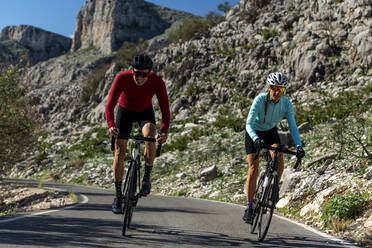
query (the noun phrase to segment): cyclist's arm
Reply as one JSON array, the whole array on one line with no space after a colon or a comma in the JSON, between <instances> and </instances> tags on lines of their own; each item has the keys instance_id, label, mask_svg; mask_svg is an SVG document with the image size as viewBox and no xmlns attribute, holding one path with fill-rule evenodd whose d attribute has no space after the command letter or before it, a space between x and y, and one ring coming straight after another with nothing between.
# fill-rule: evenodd
<instances>
[{"instance_id":1,"label":"cyclist's arm","mask_svg":"<svg viewBox=\"0 0 372 248\"><path fill-rule=\"evenodd\" d=\"M296 146L302 146L300 137L299 133L295 119L294 110L292 103L288 100L286 104L286 117L287 119L290 132Z\"/></svg>"},{"instance_id":2,"label":"cyclist's arm","mask_svg":"<svg viewBox=\"0 0 372 248\"><path fill-rule=\"evenodd\" d=\"M115 126L114 115L114 109L117 103L120 96L122 90L120 86L120 81L122 77L121 74L118 74L115 78L110 90L106 106L105 111L106 120L109 128L111 128Z\"/></svg>"},{"instance_id":3,"label":"cyclist's arm","mask_svg":"<svg viewBox=\"0 0 372 248\"><path fill-rule=\"evenodd\" d=\"M158 82L156 85L156 94L159 104L161 110L162 116L161 132L167 134L168 132L169 127L170 123L170 113L169 102L166 87L164 81L160 78L158 78Z\"/></svg>"},{"instance_id":4,"label":"cyclist's arm","mask_svg":"<svg viewBox=\"0 0 372 248\"><path fill-rule=\"evenodd\" d=\"M256 97L253 102L250 109L248 116L246 120L246 130L249 135L252 139L254 141L258 139L259 138L255 131L253 126L254 122L257 117L260 110L260 106L262 99L261 97Z\"/></svg>"}]
</instances>

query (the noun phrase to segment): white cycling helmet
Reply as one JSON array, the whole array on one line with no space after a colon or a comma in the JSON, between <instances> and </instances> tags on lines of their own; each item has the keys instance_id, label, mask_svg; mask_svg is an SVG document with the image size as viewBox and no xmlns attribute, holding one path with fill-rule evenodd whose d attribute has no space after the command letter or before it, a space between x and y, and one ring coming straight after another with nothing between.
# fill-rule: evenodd
<instances>
[{"instance_id":1,"label":"white cycling helmet","mask_svg":"<svg viewBox=\"0 0 372 248\"><path fill-rule=\"evenodd\" d=\"M267 78L267 83L272 86L287 87L288 85L288 77L284 74L280 72L273 72L275 73L270 73Z\"/></svg>"}]
</instances>

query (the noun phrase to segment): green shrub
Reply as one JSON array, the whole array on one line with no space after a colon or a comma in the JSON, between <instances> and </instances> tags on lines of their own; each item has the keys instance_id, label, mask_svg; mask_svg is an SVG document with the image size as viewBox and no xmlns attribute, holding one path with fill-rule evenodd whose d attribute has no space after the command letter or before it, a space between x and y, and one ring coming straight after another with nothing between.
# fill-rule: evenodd
<instances>
[{"instance_id":1,"label":"green shrub","mask_svg":"<svg viewBox=\"0 0 372 248\"><path fill-rule=\"evenodd\" d=\"M229 48L223 49L219 46L216 46L216 53L219 54L224 55L222 56L226 57L226 60L230 62L231 61L235 58L236 51L235 48Z\"/></svg>"},{"instance_id":2,"label":"green shrub","mask_svg":"<svg viewBox=\"0 0 372 248\"><path fill-rule=\"evenodd\" d=\"M107 130L106 128L97 127L92 130L92 133L87 133L83 135L83 140L79 143L75 144L69 148L70 153L71 152L80 152L79 159L92 158L98 155L99 154L109 153L108 147L103 143L108 139ZM97 133L95 137L91 137L93 133Z\"/></svg>"},{"instance_id":3,"label":"green shrub","mask_svg":"<svg viewBox=\"0 0 372 248\"><path fill-rule=\"evenodd\" d=\"M214 132L211 129L203 127L199 128L197 127L193 127L191 131L188 135L189 136L191 140L197 140L201 137L204 136L208 136L212 134Z\"/></svg>"},{"instance_id":4,"label":"green shrub","mask_svg":"<svg viewBox=\"0 0 372 248\"><path fill-rule=\"evenodd\" d=\"M364 207L368 201L367 196L363 194L359 191L349 191L345 194L337 194L333 195L331 199L323 206L321 219L322 219L326 227L332 227L332 223L334 219L339 220L344 220L355 219L363 213Z\"/></svg>"},{"instance_id":5,"label":"green shrub","mask_svg":"<svg viewBox=\"0 0 372 248\"><path fill-rule=\"evenodd\" d=\"M169 31L168 38L170 42L176 43L180 40L183 42L190 40L198 35L208 36L210 28L214 26L223 20L223 17L217 15L213 12L210 12L205 18L201 17L192 17L184 20L181 25Z\"/></svg>"},{"instance_id":6,"label":"green shrub","mask_svg":"<svg viewBox=\"0 0 372 248\"><path fill-rule=\"evenodd\" d=\"M197 85L193 85L192 84L188 85L188 86L185 93L183 94L187 97L193 95L197 95L201 93L203 91L201 87Z\"/></svg>"},{"instance_id":7,"label":"green shrub","mask_svg":"<svg viewBox=\"0 0 372 248\"><path fill-rule=\"evenodd\" d=\"M37 154L35 158L35 162L38 163L39 163L43 160L46 159L48 154L47 155L46 149L50 147L51 145L52 144L44 143L40 143L42 144L38 144L38 150Z\"/></svg>"},{"instance_id":8,"label":"green shrub","mask_svg":"<svg viewBox=\"0 0 372 248\"><path fill-rule=\"evenodd\" d=\"M111 64L105 64L96 68L88 75L87 79L83 82L81 86L82 88L81 102L85 103L89 103L91 97L95 94L100 82L105 79L105 75L110 65Z\"/></svg>"},{"instance_id":9,"label":"green shrub","mask_svg":"<svg viewBox=\"0 0 372 248\"><path fill-rule=\"evenodd\" d=\"M269 30L271 29L264 29L262 32L263 37L266 41L267 40L278 35L278 33L275 29Z\"/></svg>"},{"instance_id":10,"label":"green shrub","mask_svg":"<svg viewBox=\"0 0 372 248\"><path fill-rule=\"evenodd\" d=\"M245 119L243 118L237 117L237 116L233 114L231 115L218 115L213 125L216 127L221 129L225 127L231 128L236 132L240 132L244 130L245 126Z\"/></svg>"},{"instance_id":11,"label":"green shrub","mask_svg":"<svg viewBox=\"0 0 372 248\"><path fill-rule=\"evenodd\" d=\"M122 46L117 52L115 59L116 63L123 68L128 68L130 65L132 58L136 55L145 52L148 46L148 42L141 38L137 43L138 44L134 43L125 41Z\"/></svg>"},{"instance_id":12,"label":"green shrub","mask_svg":"<svg viewBox=\"0 0 372 248\"><path fill-rule=\"evenodd\" d=\"M176 150L181 151L186 150L188 146L188 143L198 140L200 137L210 135L212 131L209 129L203 128L193 127L188 135L179 136L174 140L170 143L166 143L163 148L162 152L172 151Z\"/></svg>"},{"instance_id":13,"label":"green shrub","mask_svg":"<svg viewBox=\"0 0 372 248\"><path fill-rule=\"evenodd\" d=\"M162 149L162 151L163 153L176 150L183 151L187 149L187 145L189 141L189 138L186 136L178 136L177 138L170 143L166 143Z\"/></svg>"},{"instance_id":14,"label":"green shrub","mask_svg":"<svg viewBox=\"0 0 372 248\"><path fill-rule=\"evenodd\" d=\"M323 123L327 122L333 118L337 120L342 120L346 118L352 113L356 114L360 113L364 113L369 110L370 106L364 103L365 99L369 97L372 93L372 83L369 83L367 86L359 91L354 92L350 91L346 91L340 92L337 97L333 97L328 94L324 92L319 92L320 96L320 100L305 107L298 105L295 106L296 119L297 123L301 123L308 122L313 126Z\"/></svg>"}]
</instances>

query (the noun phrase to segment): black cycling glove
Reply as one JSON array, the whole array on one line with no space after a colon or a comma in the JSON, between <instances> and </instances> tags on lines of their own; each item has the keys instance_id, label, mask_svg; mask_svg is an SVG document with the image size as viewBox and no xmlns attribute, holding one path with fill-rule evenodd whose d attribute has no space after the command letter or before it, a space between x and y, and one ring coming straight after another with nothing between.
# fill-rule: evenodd
<instances>
[{"instance_id":1,"label":"black cycling glove","mask_svg":"<svg viewBox=\"0 0 372 248\"><path fill-rule=\"evenodd\" d=\"M301 146L298 146L297 149L296 153L296 157L300 159L304 157L305 156L305 152Z\"/></svg>"},{"instance_id":2,"label":"black cycling glove","mask_svg":"<svg viewBox=\"0 0 372 248\"><path fill-rule=\"evenodd\" d=\"M265 143L264 140L259 138L260 139L256 139L254 143L254 146L257 151L261 150L263 147Z\"/></svg>"}]
</instances>

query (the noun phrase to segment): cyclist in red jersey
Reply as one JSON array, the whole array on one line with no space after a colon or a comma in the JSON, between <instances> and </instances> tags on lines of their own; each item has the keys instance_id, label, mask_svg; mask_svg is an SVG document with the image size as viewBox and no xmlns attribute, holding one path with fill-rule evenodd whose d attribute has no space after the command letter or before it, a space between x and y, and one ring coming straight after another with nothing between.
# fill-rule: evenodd
<instances>
[{"instance_id":1,"label":"cyclist in red jersey","mask_svg":"<svg viewBox=\"0 0 372 248\"><path fill-rule=\"evenodd\" d=\"M144 137L155 138L156 132L155 114L152 105L152 99L155 94L159 103L162 115L161 134L157 135L157 142L165 143L167 139L167 135L170 122L170 114L168 97L164 81L152 71L153 63L151 58L146 54L140 54L133 57L131 65L132 69L119 73L115 78L110 91L106 106L105 113L110 135L115 138L115 147L113 167L114 180L116 192L116 196L112 206L112 210L115 214L119 214L121 210L122 198L122 183L124 172L124 162L128 140L128 136L131 131L133 122L138 122L142 131ZM144 195L150 194L151 189L150 176L155 156L155 143L151 142L146 142L144 151L145 161L145 171L142 183L141 192ZM116 117L116 120L114 116L114 109L119 99L119 104Z\"/></svg>"}]
</instances>

